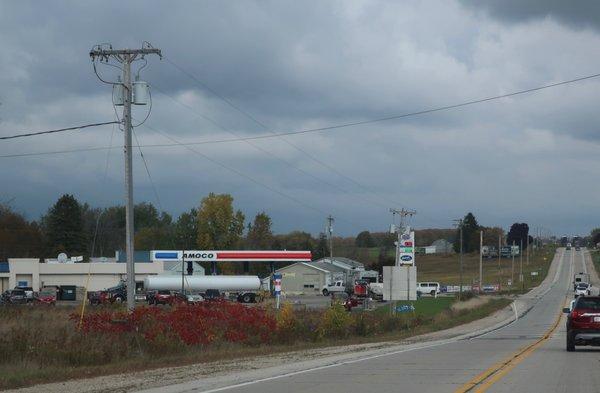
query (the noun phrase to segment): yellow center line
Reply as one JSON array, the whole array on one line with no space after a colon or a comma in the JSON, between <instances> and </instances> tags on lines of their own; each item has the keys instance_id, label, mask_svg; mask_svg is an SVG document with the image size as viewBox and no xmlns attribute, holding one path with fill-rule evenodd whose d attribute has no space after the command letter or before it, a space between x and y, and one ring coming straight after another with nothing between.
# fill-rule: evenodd
<instances>
[{"instance_id":1,"label":"yellow center line","mask_svg":"<svg viewBox=\"0 0 600 393\"><path fill-rule=\"evenodd\" d=\"M502 378L521 362L531 355L534 351L545 343L549 339L559 326L562 316L562 309L551 328L539 339L533 343L518 350L507 358L501 361L496 363L455 390L455 393L475 392L478 393L487 391L492 385Z\"/></svg>"}]
</instances>

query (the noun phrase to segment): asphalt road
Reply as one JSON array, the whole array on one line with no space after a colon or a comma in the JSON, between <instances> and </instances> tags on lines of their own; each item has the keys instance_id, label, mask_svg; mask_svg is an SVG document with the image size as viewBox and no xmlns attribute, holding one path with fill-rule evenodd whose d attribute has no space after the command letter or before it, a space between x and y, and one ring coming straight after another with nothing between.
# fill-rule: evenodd
<instances>
[{"instance_id":1,"label":"asphalt road","mask_svg":"<svg viewBox=\"0 0 600 393\"><path fill-rule=\"evenodd\" d=\"M336 364L328 364L282 376L276 375L236 384L235 380L227 385L209 389L201 384L171 385L162 389L173 392L194 391L198 392L259 393L380 393L417 392L422 393L466 391L513 392L600 392L600 348L578 347L577 352L567 353L565 349L564 317L559 313L566 301L572 297L572 273L586 268L583 255L587 251L563 250L559 251L554 263L556 273L547 289L536 295L532 294L528 300L533 306L522 318L500 329L475 338L466 340L425 343L420 346L374 355ZM534 345L521 356L517 356L524 348ZM476 378L487 372L491 373L488 378ZM553 333L543 338L554 326L558 326Z\"/></svg>"}]
</instances>

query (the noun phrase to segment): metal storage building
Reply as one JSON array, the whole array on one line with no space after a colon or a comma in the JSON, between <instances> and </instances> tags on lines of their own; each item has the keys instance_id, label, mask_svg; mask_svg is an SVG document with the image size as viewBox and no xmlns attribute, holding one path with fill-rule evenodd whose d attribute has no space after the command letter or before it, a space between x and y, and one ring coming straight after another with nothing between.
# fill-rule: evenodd
<instances>
[{"instance_id":1,"label":"metal storage building","mask_svg":"<svg viewBox=\"0 0 600 393\"><path fill-rule=\"evenodd\" d=\"M299 262L277 270L277 273L282 273L282 291L286 294L320 294L322 289L328 282L333 281L339 277L344 275L345 269L328 262L318 261L316 262Z\"/></svg>"}]
</instances>

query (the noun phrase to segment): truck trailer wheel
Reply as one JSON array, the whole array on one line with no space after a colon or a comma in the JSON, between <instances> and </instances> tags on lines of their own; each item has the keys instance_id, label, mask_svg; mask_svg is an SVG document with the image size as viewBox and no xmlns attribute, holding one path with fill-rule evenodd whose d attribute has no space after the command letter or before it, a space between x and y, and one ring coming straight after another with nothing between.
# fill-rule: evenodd
<instances>
[{"instance_id":1,"label":"truck trailer wheel","mask_svg":"<svg viewBox=\"0 0 600 393\"><path fill-rule=\"evenodd\" d=\"M117 296L116 298L115 296L115 303L118 303L119 304L123 302L123 298L121 296Z\"/></svg>"},{"instance_id":2,"label":"truck trailer wheel","mask_svg":"<svg viewBox=\"0 0 600 393\"><path fill-rule=\"evenodd\" d=\"M244 294L242 299L244 303L254 303L255 301L255 295L251 293L248 293Z\"/></svg>"},{"instance_id":3,"label":"truck trailer wheel","mask_svg":"<svg viewBox=\"0 0 600 393\"><path fill-rule=\"evenodd\" d=\"M323 296L327 296L329 295L329 291L327 289L323 289L322 292Z\"/></svg>"}]
</instances>

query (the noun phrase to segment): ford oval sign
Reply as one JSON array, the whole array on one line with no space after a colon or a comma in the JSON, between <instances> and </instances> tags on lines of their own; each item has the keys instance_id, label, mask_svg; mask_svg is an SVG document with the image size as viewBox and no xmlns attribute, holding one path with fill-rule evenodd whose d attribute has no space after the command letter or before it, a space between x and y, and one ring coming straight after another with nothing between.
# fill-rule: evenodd
<instances>
[{"instance_id":1,"label":"ford oval sign","mask_svg":"<svg viewBox=\"0 0 600 393\"><path fill-rule=\"evenodd\" d=\"M412 256L408 255L404 255L399 258L403 261L406 261L407 262L412 260L413 259Z\"/></svg>"}]
</instances>

